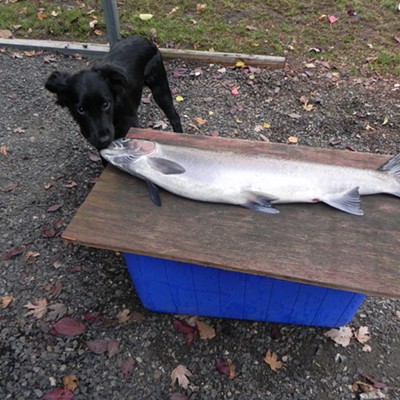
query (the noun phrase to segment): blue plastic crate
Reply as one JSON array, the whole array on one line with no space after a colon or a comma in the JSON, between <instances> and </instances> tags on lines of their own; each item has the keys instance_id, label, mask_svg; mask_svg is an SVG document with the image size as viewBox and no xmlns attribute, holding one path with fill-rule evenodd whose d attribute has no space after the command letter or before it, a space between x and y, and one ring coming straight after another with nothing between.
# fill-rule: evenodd
<instances>
[{"instance_id":1,"label":"blue plastic crate","mask_svg":"<svg viewBox=\"0 0 400 400\"><path fill-rule=\"evenodd\" d=\"M128 269L143 305L150 310L162 312L220 317L272 322L330 327L338 327L349 323L364 299L365 295L356 293L260 276L156 258L124 253Z\"/></svg>"}]
</instances>

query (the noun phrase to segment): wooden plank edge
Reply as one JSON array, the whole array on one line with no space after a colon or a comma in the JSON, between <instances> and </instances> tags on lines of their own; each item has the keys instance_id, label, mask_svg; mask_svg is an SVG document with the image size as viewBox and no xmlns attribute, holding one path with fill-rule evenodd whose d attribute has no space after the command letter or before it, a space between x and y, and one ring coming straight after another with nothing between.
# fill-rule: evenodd
<instances>
[{"instance_id":1,"label":"wooden plank edge","mask_svg":"<svg viewBox=\"0 0 400 400\"><path fill-rule=\"evenodd\" d=\"M351 282L345 285L326 284L325 282L319 281L314 281L296 276L284 276L272 273L257 274L251 271L241 269L236 267L232 268L228 268L224 265L216 263L201 264L195 259L186 258L183 262L196 265L200 265L204 267L216 268L233 272L242 273L270 278L302 284L339 290L370 296L374 296L395 299L400 299L400 294L396 292L381 290L367 290L362 287L357 287L357 285L352 285ZM78 240L67 230L67 232L62 234L61 236L66 245L78 245L108 251L134 254L173 261L182 262L182 259L169 255L168 256L161 251L157 253L151 253L144 251L136 251L132 252L121 246L110 247L104 246L99 243L89 243L83 240Z\"/></svg>"},{"instance_id":2,"label":"wooden plank edge","mask_svg":"<svg viewBox=\"0 0 400 400\"><path fill-rule=\"evenodd\" d=\"M212 63L226 65L234 65L239 61L243 61L246 65L263 68L273 69L284 68L287 60L283 57L260 55L199 51L193 50L169 49L159 48L165 60L178 59L183 59L201 62L202 63ZM101 57L109 51L109 44L101 44L70 42L23 39L0 39L0 46L31 50L43 50L54 51L69 55L74 54L82 54L86 56Z\"/></svg>"}]
</instances>

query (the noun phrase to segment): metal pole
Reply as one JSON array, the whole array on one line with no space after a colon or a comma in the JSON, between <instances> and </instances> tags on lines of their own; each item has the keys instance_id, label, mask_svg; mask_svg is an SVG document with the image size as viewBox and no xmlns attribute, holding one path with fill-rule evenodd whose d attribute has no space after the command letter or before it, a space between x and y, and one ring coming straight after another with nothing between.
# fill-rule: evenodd
<instances>
[{"instance_id":1,"label":"metal pole","mask_svg":"<svg viewBox=\"0 0 400 400\"><path fill-rule=\"evenodd\" d=\"M120 33L120 28L119 19L116 0L102 0L103 9L104 11L107 30L107 34L109 42L111 47L121 38Z\"/></svg>"}]
</instances>

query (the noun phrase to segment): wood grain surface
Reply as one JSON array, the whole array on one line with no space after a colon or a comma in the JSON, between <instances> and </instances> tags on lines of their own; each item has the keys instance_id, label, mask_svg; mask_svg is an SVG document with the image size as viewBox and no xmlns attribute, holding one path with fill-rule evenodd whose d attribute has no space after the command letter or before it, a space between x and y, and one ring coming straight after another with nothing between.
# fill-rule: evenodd
<instances>
[{"instance_id":1,"label":"wood grain surface","mask_svg":"<svg viewBox=\"0 0 400 400\"><path fill-rule=\"evenodd\" d=\"M162 207L156 207L151 203L145 183L112 167L108 166L63 234L63 239L88 246L145 255L306 283L373 295L400 298L400 199L392 196L380 195L362 197L363 217L347 214L322 204L304 204L276 205L281 214L273 215L255 212L241 207L192 201L161 190ZM305 159L320 162L364 168L377 168L390 157L346 151L321 149L241 140L177 134L148 130L132 129L128 136L211 149L244 152L254 154L266 153L294 159Z\"/></svg>"}]
</instances>

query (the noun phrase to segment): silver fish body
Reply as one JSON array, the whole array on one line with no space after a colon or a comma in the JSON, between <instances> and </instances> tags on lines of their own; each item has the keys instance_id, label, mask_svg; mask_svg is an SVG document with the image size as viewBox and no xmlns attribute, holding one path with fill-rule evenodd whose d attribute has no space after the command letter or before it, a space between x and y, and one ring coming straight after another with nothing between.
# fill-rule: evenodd
<instances>
[{"instance_id":1,"label":"silver fish body","mask_svg":"<svg viewBox=\"0 0 400 400\"><path fill-rule=\"evenodd\" d=\"M356 215L363 215L360 202L360 195L368 195L384 193L400 196L400 154L392 158L377 170L352 168L348 167L284 159L273 156L255 156L237 153L205 150L182 146L167 145L145 140L133 139L120 139L113 142L108 148L101 151L101 155L108 161L122 170L146 180L153 195L153 199L159 195L154 192L156 185L177 195L196 200L239 205L267 213L278 213L272 204L287 203L310 203L323 202L341 210Z\"/></svg>"}]
</instances>

